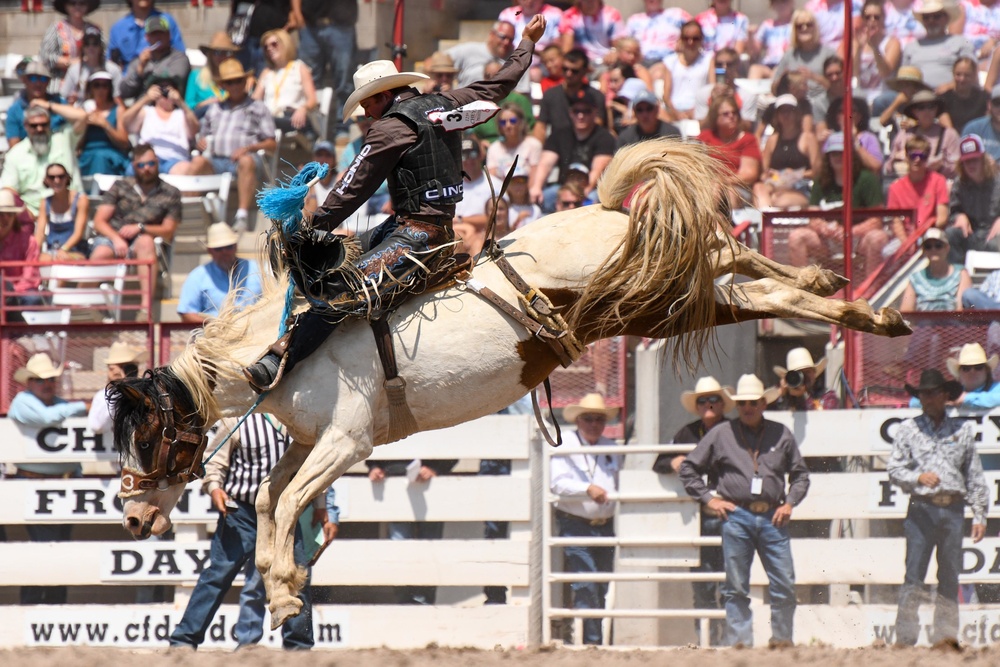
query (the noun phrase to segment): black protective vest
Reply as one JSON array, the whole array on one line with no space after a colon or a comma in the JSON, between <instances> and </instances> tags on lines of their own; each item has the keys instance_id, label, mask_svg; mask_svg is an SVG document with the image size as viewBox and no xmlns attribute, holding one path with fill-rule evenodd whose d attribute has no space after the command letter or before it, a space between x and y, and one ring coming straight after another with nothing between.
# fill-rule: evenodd
<instances>
[{"instance_id":1,"label":"black protective vest","mask_svg":"<svg viewBox=\"0 0 1000 667\"><path fill-rule=\"evenodd\" d=\"M401 158L387 180L394 208L397 213L419 213L421 200L436 208L438 204L448 208L441 213L453 213L454 204L462 200L463 186L461 166L461 132L448 132L427 119L427 113L436 110L455 108L452 102L440 95L426 94L395 102L385 116L395 116L405 119L417 130L417 141Z\"/></svg>"}]
</instances>

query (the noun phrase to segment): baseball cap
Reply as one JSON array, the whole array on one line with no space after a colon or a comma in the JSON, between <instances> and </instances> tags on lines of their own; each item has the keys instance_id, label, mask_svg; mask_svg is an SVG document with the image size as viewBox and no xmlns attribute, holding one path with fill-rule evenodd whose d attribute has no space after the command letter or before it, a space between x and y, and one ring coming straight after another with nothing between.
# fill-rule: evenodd
<instances>
[{"instance_id":1,"label":"baseball cap","mask_svg":"<svg viewBox=\"0 0 1000 667\"><path fill-rule=\"evenodd\" d=\"M960 144L960 160L963 161L980 157L985 154L984 142L980 136L976 134L969 134L962 137Z\"/></svg>"},{"instance_id":2,"label":"baseball cap","mask_svg":"<svg viewBox=\"0 0 1000 667\"><path fill-rule=\"evenodd\" d=\"M798 101L794 95L788 94L783 94L776 99L774 103L774 108L777 109L783 106L787 106L798 107Z\"/></svg>"},{"instance_id":3,"label":"baseball cap","mask_svg":"<svg viewBox=\"0 0 1000 667\"><path fill-rule=\"evenodd\" d=\"M481 149L478 140L471 138L463 138L461 146L462 153L473 153L476 155L481 155Z\"/></svg>"},{"instance_id":4,"label":"baseball cap","mask_svg":"<svg viewBox=\"0 0 1000 667\"><path fill-rule=\"evenodd\" d=\"M582 88L571 98L569 106L572 107L578 104L583 104L594 109L598 109L598 105L594 95L588 94L587 89L586 88Z\"/></svg>"},{"instance_id":5,"label":"baseball cap","mask_svg":"<svg viewBox=\"0 0 1000 667\"><path fill-rule=\"evenodd\" d=\"M659 106L659 100L653 92L647 90L643 90L630 99L633 109L641 104L648 104L658 108Z\"/></svg>"},{"instance_id":6,"label":"baseball cap","mask_svg":"<svg viewBox=\"0 0 1000 667\"><path fill-rule=\"evenodd\" d=\"M844 135L840 132L836 132L829 136L823 146L823 153L826 154L834 152L844 152Z\"/></svg>"},{"instance_id":7,"label":"baseball cap","mask_svg":"<svg viewBox=\"0 0 1000 667\"><path fill-rule=\"evenodd\" d=\"M336 153L334 145L329 141L317 141L313 148L313 152L314 154L322 152L326 152L334 156Z\"/></svg>"},{"instance_id":8,"label":"baseball cap","mask_svg":"<svg viewBox=\"0 0 1000 667\"><path fill-rule=\"evenodd\" d=\"M580 172L589 175L590 169L585 163L576 162L569 165L568 172Z\"/></svg>"},{"instance_id":9,"label":"baseball cap","mask_svg":"<svg viewBox=\"0 0 1000 667\"><path fill-rule=\"evenodd\" d=\"M34 75L48 77L46 78L51 78L51 72L47 66L40 61L33 60L26 65L23 71L24 76Z\"/></svg>"},{"instance_id":10,"label":"baseball cap","mask_svg":"<svg viewBox=\"0 0 1000 667\"><path fill-rule=\"evenodd\" d=\"M100 80L113 81L112 76L107 71L99 70L92 73L87 79L88 83L91 82Z\"/></svg>"},{"instance_id":11,"label":"baseball cap","mask_svg":"<svg viewBox=\"0 0 1000 667\"><path fill-rule=\"evenodd\" d=\"M166 18L161 15L156 16L152 16L146 19L144 26L144 30L146 34L161 31L170 33L170 27Z\"/></svg>"}]
</instances>

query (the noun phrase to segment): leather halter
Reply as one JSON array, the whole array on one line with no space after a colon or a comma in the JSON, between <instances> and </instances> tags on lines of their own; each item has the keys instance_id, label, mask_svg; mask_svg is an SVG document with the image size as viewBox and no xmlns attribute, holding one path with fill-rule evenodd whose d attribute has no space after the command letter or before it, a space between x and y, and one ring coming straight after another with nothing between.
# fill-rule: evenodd
<instances>
[{"instance_id":1,"label":"leather halter","mask_svg":"<svg viewBox=\"0 0 1000 667\"><path fill-rule=\"evenodd\" d=\"M175 424L173 399L159 379L153 374L154 385L157 390L157 402L156 409L163 426L160 439L156 444L153 453L153 470L146 472L123 466L120 485L119 498L126 498L141 494L153 488L165 490L171 485L187 483L194 479L200 479L204 473L202 460L207 443L207 437L199 426L178 428ZM177 450L183 442L195 446L190 465L186 469L172 471L171 467L176 460ZM144 448L149 443L143 443Z\"/></svg>"}]
</instances>

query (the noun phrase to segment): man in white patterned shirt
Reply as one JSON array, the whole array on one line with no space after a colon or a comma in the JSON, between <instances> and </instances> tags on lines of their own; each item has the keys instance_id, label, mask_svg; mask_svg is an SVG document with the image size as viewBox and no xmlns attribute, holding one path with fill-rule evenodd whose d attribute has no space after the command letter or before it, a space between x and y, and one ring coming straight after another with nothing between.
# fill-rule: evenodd
<instances>
[{"instance_id":1,"label":"man in white patterned shirt","mask_svg":"<svg viewBox=\"0 0 1000 667\"><path fill-rule=\"evenodd\" d=\"M906 575L900 591L896 623L896 645L916 645L919 631L918 610L922 585L926 576L931 552L937 548L937 596L930 642L958 643L958 576L961 568L964 510L967 505L973 509L971 536L974 543L984 538L989 493L979 456L975 448L975 433L971 422L950 417L945 414L945 401L957 399L963 389L958 382L945 380L940 370L929 369L922 372L918 386L906 385L907 391L920 400L924 413L901 423L894 438L892 454L887 467L891 481L911 496L904 527L906 546Z\"/></svg>"}]
</instances>

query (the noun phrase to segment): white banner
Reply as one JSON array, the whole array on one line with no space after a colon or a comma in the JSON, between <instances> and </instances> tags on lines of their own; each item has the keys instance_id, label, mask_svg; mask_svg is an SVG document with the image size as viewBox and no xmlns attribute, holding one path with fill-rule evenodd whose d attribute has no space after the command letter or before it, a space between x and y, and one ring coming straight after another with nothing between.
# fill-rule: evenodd
<instances>
[{"instance_id":1,"label":"white banner","mask_svg":"<svg viewBox=\"0 0 1000 667\"><path fill-rule=\"evenodd\" d=\"M39 429L30 427L21 426L8 419L0 420L0 440L4 445L0 460L6 462L68 462L118 461L118 453L114 450L112 434L96 434L89 430L86 418L65 419L61 425Z\"/></svg>"},{"instance_id":2,"label":"white banner","mask_svg":"<svg viewBox=\"0 0 1000 667\"><path fill-rule=\"evenodd\" d=\"M872 514L905 515L911 496L890 482L888 473L881 474L872 473L865 476L869 489L868 498L868 509ZM990 493L987 509L987 515L995 515L996 508L1000 506L1000 471L985 471L986 483ZM967 507L966 513L971 517L971 511ZM837 475L829 476L835 480Z\"/></svg>"},{"instance_id":3,"label":"white banner","mask_svg":"<svg viewBox=\"0 0 1000 667\"><path fill-rule=\"evenodd\" d=\"M119 523L122 519L122 501L117 496L120 485L120 478L106 479L87 478L66 480L6 480L0 491L0 496L5 502L0 510L1 519L15 506L21 506L20 516L26 523ZM171 520L179 523L215 521L218 515L211 507L211 500L207 495L200 493L200 485L193 485L184 489L177 505L171 513Z\"/></svg>"},{"instance_id":4,"label":"white banner","mask_svg":"<svg viewBox=\"0 0 1000 667\"><path fill-rule=\"evenodd\" d=\"M91 607L32 607L24 610L24 646L65 646L69 645L110 646L128 648L166 648L169 638L183 614L183 610L164 612L145 612L141 606L120 606L102 605L97 615ZM349 610L343 607L313 607L314 638L317 648L343 647L349 643ZM204 648L232 649L236 647L235 628L240 613L237 605L227 605L220 608L206 634ZM281 649L281 629L270 631L270 614L265 612L261 645Z\"/></svg>"},{"instance_id":5,"label":"white banner","mask_svg":"<svg viewBox=\"0 0 1000 667\"><path fill-rule=\"evenodd\" d=\"M1000 644L1000 609L979 609L960 606L958 639L963 645L975 648L983 648ZM891 646L896 640L896 609L888 606L878 606L865 608L865 625L869 635L866 643L870 645L873 641L882 640ZM919 612L919 625L918 646L927 646L931 644L929 638L933 629L933 606L922 605Z\"/></svg>"}]
</instances>

